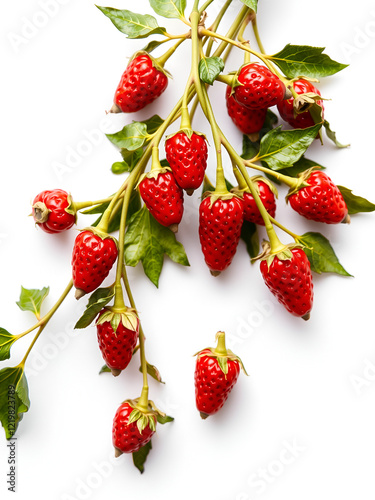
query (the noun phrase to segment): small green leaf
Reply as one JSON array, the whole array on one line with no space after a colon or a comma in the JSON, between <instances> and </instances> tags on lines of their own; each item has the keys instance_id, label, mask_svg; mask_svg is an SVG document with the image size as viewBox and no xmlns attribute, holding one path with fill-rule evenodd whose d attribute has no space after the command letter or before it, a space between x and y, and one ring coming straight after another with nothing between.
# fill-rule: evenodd
<instances>
[{"instance_id":1,"label":"small green leaf","mask_svg":"<svg viewBox=\"0 0 375 500\"><path fill-rule=\"evenodd\" d=\"M163 381L159 371L155 366L150 364L151 363L146 362L147 369L147 373L153 378L160 383L165 384L165 382ZM139 371L142 372L142 368L140 366Z\"/></svg>"},{"instance_id":2,"label":"small green leaf","mask_svg":"<svg viewBox=\"0 0 375 500\"><path fill-rule=\"evenodd\" d=\"M334 61L327 55L322 53L325 48L305 46L287 44L280 52L271 56L271 60L280 67L284 74L290 78L297 78L303 76L311 78L317 78L330 76L340 71L348 66Z\"/></svg>"},{"instance_id":3,"label":"small green leaf","mask_svg":"<svg viewBox=\"0 0 375 500\"><path fill-rule=\"evenodd\" d=\"M142 124L143 123L146 125L148 134L152 134L155 133L164 122L164 120L158 115L156 114L146 120L143 120Z\"/></svg>"},{"instance_id":4,"label":"small green leaf","mask_svg":"<svg viewBox=\"0 0 375 500\"><path fill-rule=\"evenodd\" d=\"M326 120L324 120L323 125L325 128L327 136L337 147L341 149L346 148L350 146L350 144L347 144L345 145L341 143L337 140L336 134L335 132L331 130L329 122Z\"/></svg>"},{"instance_id":5,"label":"small green leaf","mask_svg":"<svg viewBox=\"0 0 375 500\"><path fill-rule=\"evenodd\" d=\"M169 40L167 39L163 40L153 40L148 43L142 50L144 52L150 53L158 47L167 41Z\"/></svg>"},{"instance_id":6,"label":"small green leaf","mask_svg":"<svg viewBox=\"0 0 375 500\"><path fill-rule=\"evenodd\" d=\"M150 15L145 15L137 14L127 10L120 10L113 8L96 6L99 10L111 20L115 27L129 38L135 39L140 38L145 38L152 34L165 34L166 32L165 28L160 27L154 17Z\"/></svg>"},{"instance_id":7,"label":"small green leaf","mask_svg":"<svg viewBox=\"0 0 375 500\"><path fill-rule=\"evenodd\" d=\"M6 330L4 328L0 328L0 361L3 361L10 358L10 349L13 344L19 338L11 334Z\"/></svg>"},{"instance_id":8,"label":"small green leaf","mask_svg":"<svg viewBox=\"0 0 375 500\"><path fill-rule=\"evenodd\" d=\"M76 329L81 329L85 328L89 326L103 308L111 301L114 296L114 286L109 288L100 288L95 291L91 295L87 304L85 312L77 322L75 326Z\"/></svg>"},{"instance_id":9,"label":"small green leaf","mask_svg":"<svg viewBox=\"0 0 375 500\"><path fill-rule=\"evenodd\" d=\"M268 166L274 170L280 170L291 167L302 157L309 146L315 139L321 127L321 123L305 129L288 130L284 131L279 127L268 132L261 140L259 155L259 159L263 160Z\"/></svg>"},{"instance_id":10,"label":"small green leaf","mask_svg":"<svg viewBox=\"0 0 375 500\"><path fill-rule=\"evenodd\" d=\"M170 422L174 421L174 418L166 415L165 416L163 415L158 414L157 417L157 419L158 423L163 425Z\"/></svg>"},{"instance_id":11,"label":"small green leaf","mask_svg":"<svg viewBox=\"0 0 375 500\"><path fill-rule=\"evenodd\" d=\"M137 452L133 452L132 454L133 458L133 462L136 468L142 473L144 472L144 465L146 461L147 457L149 453L152 448L151 439L147 444L140 448Z\"/></svg>"},{"instance_id":12,"label":"small green leaf","mask_svg":"<svg viewBox=\"0 0 375 500\"><path fill-rule=\"evenodd\" d=\"M11 439L15 433L19 423L22 419L23 413L27 412L30 406L27 381L22 368L18 367L10 367L0 370L0 419L6 435L6 439Z\"/></svg>"},{"instance_id":13,"label":"small green leaf","mask_svg":"<svg viewBox=\"0 0 375 500\"><path fill-rule=\"evenodd\" d=\"M150 4L154 11L159 15L168 18L184 18L184 13L186 6L186 0L150 0Z\"/></svg>"},{"instance_id":14,"label":"small green leaf","mask_svg":"<svg viewBox=\"0 0 375 500\"><path fill-rule=\"evenodd\" d=\"M166 254L175 262L186 266L190 266L182 244L177 241L174 233L168 228L163 226L156 221L149 212L146 207L144 207L134 214L130 220L128 228L125 237L125 258L126 264L135 267L141 260L145 273L149 279L158 287L159 278L163 266L164 254Z\"/></svg>"},{"instance_id":15,"label":"small green leaf","mask_svg":"<svg viewBox=\"0 0 375 500\"><path fill-rule=\"evenodd\" d=\"M219 57L209 57L207 58L202 58L199 63L199 74L200 78L203 82L207 84L212 85L216 79L223 70L225 66L224 61Z\"/></svg>"},{"instance_id":16,"label":"small green leaf","mask_svg":"<svg viewBox=\"0 0 375 500\"><path fill-rule=\"evenodd\" d=\"M354 214L362 212L371 212L375 211L375 205L366 199L362 197L353 194L351 190L345 187L341 186L337 186L339 189L347 205L349 214Z\"/></svg>"},{"instance_id":17,"label":"small green leaf","mask_svg":"<svg viewBox=\"0 0 375 500\"><path fill-rule=\"evenodd\" d=\"M125 172L131 172L135 167L143 154L143 148L138 149L133 151L129 151L126 149L121 149L121 154L123 158L123 162L117 162L113 164L111 169L114 174L121 174Z\"/></svg>"},{"instance_id":18,"label":"small green leaf","mask_svg":"<svg viewBox=\"0 0 375 500\"><path fill-rule=\"evenodd\" d=\"M243 150L241 155L243 159L250 160L256 156L259 152L260 148L260 141L268 132L272 130L277 123L278 119L277 115L268 108L265 121L261 130L259 133L259 140L255 142L251 141L247 135L243 135Z\"/></svg>"},{"instance_id":19,"label":"small green leaf","mask_svg":"<svg viewBox=\"0 0 375 500\"><path fill-rule=\"evenodd\" d=\"M298 238L298 241L304 246L304 250L310 262L311 270L319 274L323 272L330 272L345 276L351 276L343 267L340 263L329 241L322 234L313 232L308 232Z\"/></svg>"},{"instance_id":20,"label":"small green leaf","mask_svg":"<svg viewBox=\"0 0 375 500\"><path fill-rule=\"evenodd\" d=\"M112 134L106 134L107 138L115 145L120 148L125 149L129 151L133 151L137 150L142 147L148 137L147 126L145 123L139 122L133 122L127 125L120 131L116 133Z\"/></svg>"},{"instance_id":21,"label":"small green leaf","mask_svg":"<svg viewBox=\"0 0 375 500\"><path fill-rule=\"evenodd\" d=\"M111 373L111 369L106 365L103 365L99 372L99 375L103 373Z\"/></svg>"},{"instance_id":22,"label":"small green leaf","mask_svg":"<svg viewBox=\"0 0 375 500\"><path fill-rule=\"evenodd\" d=\"M256 12L257 12L258 2L258 0L241 0L242 3Z\"/></svg>"},{"instance_id":23,"label":"small green leaf","mask_svg":"<svg viewBox=\"0 0 375 500\"><path fill-rule=\"evenodd\" d=\"M41 306L44 300L49 292L49 287L45 287L41 290L37 289L26 289L21 286L21 291L20 298L17 304L21 310L26 311L31 311L38 319L40 316L40 312Z\"/></svg>"},{"instance_id":24,"label":"small green leaf","mask_svg":"<svg viewBox=\"0 0 375 500\"><path fill-rule=\"evenodd\" d=\"M259 238L256 224L248 221L244 221L241 232L241 239L245 242L248 254L252 259L258 256L260 249Z\"/></svg>"}]
</instances>

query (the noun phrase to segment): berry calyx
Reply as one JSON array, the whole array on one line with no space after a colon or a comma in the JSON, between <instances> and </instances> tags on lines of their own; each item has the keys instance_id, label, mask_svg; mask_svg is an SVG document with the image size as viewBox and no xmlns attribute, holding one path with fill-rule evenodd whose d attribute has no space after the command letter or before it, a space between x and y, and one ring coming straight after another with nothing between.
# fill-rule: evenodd
<instances>
[{"instance_id":1,"label":"berry calyx","mask_svg":"<svg viewBox=\"0 0 375 500\"><path fill-rule=\"evenodd\" d=\"M76 223L76 213L73 207L72 197L65 191L60 189L55 189L53 190L46 190L38 194L33 201L32 210L32 215L36 224L48 233L59 233L69 229Z\"/></svg>"}]
</instances>

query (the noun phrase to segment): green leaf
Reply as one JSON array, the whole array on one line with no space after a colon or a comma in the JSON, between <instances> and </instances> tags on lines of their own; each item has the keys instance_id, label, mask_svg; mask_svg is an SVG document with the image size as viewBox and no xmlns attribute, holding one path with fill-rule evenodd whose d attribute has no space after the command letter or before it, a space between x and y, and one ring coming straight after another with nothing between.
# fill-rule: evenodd
<instances>
[{"instance_id":1,"label":"green leaf","mask_svg":"<svg viewBox=\"0 0 375 500\"><path fill-rule=\"evenodd\" d=\"M156 114L146 120L143 120L142 124L143 123L146 125L148 134L152 134L155 133L164 122L164 120L158 115Z\"/></svg>"},{"instance_id":2,"label":"green leaf","mask_svg":"<svg viewBox=\"0 0 375 500\"><path fill-rule=\"evenodd\" d=\"M309 159L304 156L302 156L294 165L293 167L287 168L282 170L282 174L290 176L293 177L297 177L300 173L304 172L304 171L314 167L319 167L322 171L326 168L314 161Z\"/></svg>"},{"instance_id":3,"label":"green leaf","mask_svg":"<svg viewBox=\"0 0 375 500\"><path fill-rule=\"evenodd\" d=\"M146 362L147 369L147 373L153 378L160 383L165 384L165 382L163 381L159 371L155 366L150 364L151 363ZM139 371L142 372L142 368L140 366Z\"/></svg>"},{"instance_id":4,"label":"green leaf","mask_svg":"<svg viewBox=\"0 0 375 500\"><path fill-rule=\"evenodd\" d=\"M134 214L130 220L128 228L125 237L125 264L135 267L141 260L145 273L155 286L158 287L159 278L163 266L164 254L166 254L175 262L186 266L190 266L182 244L177 241L174 232L158 223L151 215L145 206Z\"/></svg>"},{"instance_id":5,"label":"green leaf","mask_svg":"<svg viewBox=\"0 0 375 500\"><path fill-rule=\"evenodd\" d=\"M245 242L248 254L252 259L258 256L260 249L259 238L256 224L248 221L244 221L241 232L241 239Z\"/></svg>"},{"instance_id":6,"label":"green leaf","mask_svg":"<svg viewBox=\"0 0 375 500\"><path fill-rule=\"evenodd\" d=\"M86 306L86 310L81 317L77 322L75 326L76 329L81 329L85 328L89 326L103 308L111 301L114 296L114 286L109 288L100 288L92 293Z\"/></svg>"},{"instance_id":7,"label":"green leaf","mask_svg":"<svg viewBox=\"0 0 375 500\"><path fill-rule=\"evenodd\" d=\"M4 328L0 328L0 361L3 361L10 358L10 349L13 344L19 338L11 334L6 330Z\"/></svg>"},{"instance_id":8,"label":"green leaf","mask_svg":"<svg viewBox=\"0 0 375 500\"><path fill-rule=\"evenodd\" d=\"M336 134L335 132L331 130L329 122L326 120L324 120L323 125L325 128L327 136L337 147L341 149L346 148L350 146L350 144L347 144L345 145L341 143L337 140Z\"/></svg>"},{"instance_id":9,"label":"green leaf","mask_svg":"<svg viewBox=\"0 0 375 500\"><path fill-rule=\"evenodd\" d=\"M186 0L150 0L150 4L154 11L159 15L168 18L184 18L184 13L186 6Z\"/></svg>"},{"instance_id":10,"label":"green leaf","mask_svg":"<svg viewBox=\"0 0 375 500\"><path fill-rule=\"evenodd\" d=\"M263 160L268 166L274 170L280 170L291 167L301 158L309 146L315 139L321 127L321 123L305 129L288 130L284 131L279 127L268 132L261 140L259 155L259 159Z\"/></svg>"},{"instance_id":11,"label":"green leaf","mask_svg":"<svg viewBox=\"0 0 375 500\"><path fill-rule=\"evenodd\" d=\"M174 418L166 415L165 416L163 415L158 414L157 417L157 419L158 423L163 425L170 422L174 421Z\"/></svg>"},{"instance_id":12,"label":"green leaf","mask_svg":"<svg viewBox=\"0 0 375 500\"><path fill-rule=\"evenodd\" d=\"M27 412L30 406L27 381L22 368L18 367L13 367L9 368L5 368L0 371L0 419L6 435L6 439L11 439L17 429L19 423L22 419L23 413Z\"/></svg>"},{"instance_id":13,"label":"green leaf","mask_svg":"<svg viewBox=\"0 0 375 500\"><path fill-rule=\"evenodd\" d=\"M165 40L153 40L148 43L142 50L144 52L150 53L158 47L167 41L169 40L167 39Z\"/></svg>"},{"instance_id":14,"label":"green leaf","mask_svg":"<svg viewBox=\"0 0 375 500\"><path fill-rule=\"evenodd\" d=\"M298 241L304 246L304 250L309 260L312 272L313 271L320 274L323 272L330 272L345 276L351 276L340 263L329 241L322 234L313 232L308 232L298 238Z\"/></svg>"},{"instance_id":15,"label":"green leaf","mask_svg":"<svg viewBox=\"0 0 375 500\"><path fill-rule=\"evenodd\" d=\"M241 0L241 2L256 12L257 12L258 2L258 0Z\"/></svg>"},{"instance_id":16,"label":"green leaf","mask_svg":"<svg viewBox=\"0 0 375 500\"><path fill-rule=\"evenodd\" d=\"M202 58L199 63L199 74L200 78L203 82L207 84L212 85L216 79L223 70L225 66L224 61L219 57L209 57L207 58Z\"/></svg>"},{"instance_id":17,"label":"green leaf","mask_svg":"<svg viewBox=\"0 0 375 500\"><path fill-rule=\"evenodd\" d=\"M259 140L255 142L251 141L247 135L243 135L243 150L241 155L243 159L250 160L256 156L259 152L260 148L260 142L261 138L274 128L278 121L278 116L269 109L268 108L265 121L261 130L259 133Z\"/></svg>"},{"instance_id":18,"label":"green leaf","mask_svg":"<svg viewBox=\"0 0 375 500\"><path fill-rule=\"evenodd\" d=\"M362 197L353 194L351 190L345 187L341 186L337 186L339 189L347 205L349 214L354 214L362 212L371 212L375 211L375 205L366 199Z\"/></svg>"},{"instance_id":19,"label":"green leaf","mask_svg":"<svg viewBox=\"0 0 375 500\"><path fill-rule=\"evenodd\" d=\"M108 17L119 31L125 34L129 38L135 39L140 38L145 38L152 34L165 34L166 32L165 28L160 27L154 17L150 15L145 15L137 14L127 10L120 10L113 8L97 6L96 7Z\"/></svg>"},{"instance_id":20,"label":"green leaf","mask_svg":"<svg viewBox=\"0 0 375 500\"><path fill-rule=\"evenodd\" d=\"M41 306L44 300L49 292L49 287L45 287L41 290L37 289L26 289L21 286L21 291L20 298L18 302L16 302L20 309L24 311L29 311L33 313L39 319Z\"/></svg>"},{"instance_id":21,"label":"green leaf","mask_svg":"<svg viewBox=\"0 0 375 500\"><path fill-rule=\"evenodd\" d=\"M125 149L129 151L134 151L142 147L146 140L148 136L147 127L145 123L139 122L133 122L127 125L120 131L116 133L112 134L106 134L107 138L115 145L120 148Z\"/></svg>"},{"instance_id":22,"label":"green leaf","mask_svg":"<svg viewBox=\"0 0 375 500\"><path fill-rule=\"evenodd\" d=\"M136 468L142 473L144 472L144 465L146 461L147 457L149 453L152 448L151 439L147 444L140 448L137 452L133 452L132 454L133 458L133 462Z\"/></svg>"},{"instance_id":23,"label":"green leaf","mask_svg":"<svg viewBox=\"0 0 375 500\"><path fill-rule=\"evenodd\" d=\"M125 172L131 172L135 167L143 154L143 150L144 149L140 148L133 151L129 151L126 149L121 149L121 154L123 158L123 162L116 162L112 165L111 169L114 174L121 174Z\"/></svg>"},{"instance_id":24,"label":"green leaf","mask_svg":"<svg viewBox=\"0 0 375 500\"><path fill-rule=\"evenodd\" d=\"M103 365L99 372L99 375L103 373L111 373L111 369L106 365Z\"/></svg>"},{"instance_id":25,"label":"green leaf","mask_svg":"<svg viewBox=\"0 0 375 500\"><path fill-rule=\"evenodd\" d=\"M280 52L271 56L271 60L280 67L284 74L290 78L297 78L303 76L311 78L317 78L330 76L340 71L348 66L334 61L327 55L322 53L325 48L305 46L287 44Z\"/></svg>"}]
</instances>

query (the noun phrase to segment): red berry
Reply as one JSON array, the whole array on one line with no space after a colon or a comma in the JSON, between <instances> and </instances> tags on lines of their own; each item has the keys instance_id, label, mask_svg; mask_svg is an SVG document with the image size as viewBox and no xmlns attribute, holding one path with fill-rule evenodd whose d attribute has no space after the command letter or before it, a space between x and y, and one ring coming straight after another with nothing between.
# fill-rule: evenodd
<instances>
[{"instance_id":1,"label":"red berry","mask_svg":"<svg viewBox=\"0 0 375 500\"><path fill-rule=\"evenodd\" d=\"M75 240L72 257L73 277L73 284L77 290L76 297L78 298L84 294L91 292L98 288L103 281L107 276L117 258L118 252L115 241L109 237L104 239L90 231L86 230L79 233Z\"/></svg>"},{"instance_id":2,"label":"red berry","mask_svg":"<svg viewBox=\"0 0 375 500\"><path fill-rule=\"evenodd\" d=\"M59 189L54 190L47 190L40 193L34 198L32 209L32 214L35 222L47 233L58 233L71 228L76 223L76 214L67 212L67 210L71 203L70 195L66 191Z\"/></svg>"},{"instance_id":3,"label":"red berry","mask_svg":"<svg viewBox=\"0 0 375 500\"><path fill-rule=\"evenodd\" d=\"M181 131L167 139L165 146L166 153L166 157L175 178L179 186L183 189L187 190L190 194L202 184L204 177L207 164L208 151L206 139L199 134L193 133L190 139L185 132Z\"/></svg>"},{"instance_id":4,"label":"red berry","mask_svg":"<svg viewBox=\"0 0 375 500\"><path fill-rule=\"evenodd\" d=\"M139 329L139 321L136 315L131 310L125 310L123 314L115 313L105 307L100 313L96 324L97 330L97 336L100 350L107 366L111 369L113 374L117 375L128 366L132 358L133 351L137 344ZM112 322L116 314L120 316L120 321L115 332L113 328Z\"/></svg>"},{"instance_id":5,"label":"red berry","mask_svg":"<svg viewBox=\"0 0 375 500\"><path fill-rule=\"evenodd\" d=\"M125 402L121 404L116 413L114 418L112 432L112 441L117 453L132 453L137 451L149 442L155 432L151 427L155 429L156 419L152 414L149 418L154 420L154 425L148 423L144 429L140 432L137 425L137 421L129 423L129 417L134 410L133 406L130 405L126 400Z\"/></svg>"},{"instance_id":6,"label":"red berry","mask_svg":"<svg viewBox=\"0 0 375 500\"><path fill-rule=\"evenodd\" d=\"M310 264L304 251L298 247L291 250L292 258L280 258L276 255L269 265L267 259L262 261L260 265L261 272L267 286L280 303L293 315L307 319L309 318L313 303L313 285Z\"/></svg>"},{"instance_id":7,"label":"red berry","mask_svg":"<svg viewBox=\"0 0 375 500\"><path fill-rule=\"evenodd\" d=\"M238 82L243 85L234 86L234 97L238 103L252 109L265 109L277 104L283 100L285 95L286 89L284 83L266 67L256 63L251 63L242 67L238 76Z\"/></svg>"},{"instance_id":8,"label":"red berry","mask_svg":"<svg viewBox=\"0 0 375 500\"><path fill-rule=\"evenodd\" d=\"M211 196L207 196L200 204L199 215L199 236L203 254L207 265L213 274L217 274L227 268L230 264L236 252L241 234L241 230L243 222L243 208L242 201L236 197L228 199L218 199L212 203Z\"/></svg>"},{"instance_id":9,"label":"red berry","mask_svg":"<svg viewBox=\"0 0 375 500\"><path fill-rule=\"evenodd\" d=\"M260 225L265 225L262 217L257 206L253 196L250 192L244 190L243 195L244 220ZM267 183L260 180L255 180L254 183L256 184L259 196L268 213L273 217L275 217L276 209L276 203L275 196L270 187Z\"/></svg>"},{"instance_id":10,"label":"red berry","mask_svg":"<svg viewBox=\"0 0 375 500\"><path fill-rule=\"evenodd\" d=\"M226 101L228 114L238 129L244 134L256 134L262 129L267 113L267 108L261 109L251 109L238 103L231 94L232 90L231 86L227 86L226 95Z\"/></svg>"},{"instance_id":11,"label":"red berry","mask_svg":"<svg viewBox=\"0 0 375 500\"><path fill-rule=\"evenodd\" d=\"M165 90L168 84L168 78L164 72L159 70L155 65L152 59L146 54L140 54L131 60L122 76L114 97L114 103L123 113L129 113L139 111L159 97Z\"/></svg>"},{"instance_id":12,"label":"red berry","mask_svg":"<svg viewBox=\"0 0 375 500\"><path fill-rule=\"evenodd\" d=\"M152 171L145 176L139 185L140 194L146 206L154 218L162 225L167 227L172 226L171 229L176 230L177 226L181 221L183 213L183 191L177 183L173 175L170 171L160 171L158 172Z\"/></svg>"},{"instance_id":13,"label":"red berry","mask_svg":"<svg viewBox=\"0 0 375 500\"><path fill-rule=\"evenodd\" d=\"M301 215L308 219L329 224L336 224L347 220L348 216L348 209L344 199L338 188L324 172L320 171L312 171L305 181L310 186L300 188L296 193L289 195L288 200L292 208Z\"/></svg>"},{"instance_id":14,"label":"red berry","mask_svg":"<svg viewBox=\"0 0 375 500\"><path fill-rule=\"evenodd\" d=\"M277 106L281 117L294 128L304 129L316 125L308 110L295 116L293 106L294 98L289 98L291 99L281 101ZM321 95L319 90L310 82L302 79L293 82L293 87L297 94L312 93ZM323 108L322 113L322 119L324 116L324 107L322 99L315 102Z\"/></svg>"},{"instance_id":15,"label":"red berry","mask_svg":"<svg viewBox=\"0 0 375 500\"><path fill-rule=\"evenodd\" d=\"M212 357L212 350L206 349L199 353L196 363L195 374L195 388L196 404L198 411L201 413L202 419L217 412L222 408L234 386L237 381L240 371L240 365L238 361L228 359L227 363L228 371L226 375L222 370L216 357Z\"/></svg>"}]
</instances>

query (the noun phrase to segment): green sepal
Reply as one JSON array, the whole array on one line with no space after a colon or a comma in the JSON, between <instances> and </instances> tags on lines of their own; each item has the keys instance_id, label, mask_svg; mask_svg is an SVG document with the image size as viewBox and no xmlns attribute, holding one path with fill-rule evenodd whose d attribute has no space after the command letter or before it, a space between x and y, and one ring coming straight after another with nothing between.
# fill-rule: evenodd
<instances>
[{"instance_id":1,"label":"green sepal","mask_svg":"<svg viewBox=\"0 0 375 500\"><path fill-rule=\"evenodd\" d=\"M133 331L138 332L139 325L139 321L137 313L134 309L128 308L120 312L113 308L109 307L104 309L105 313L101 314L96 323L97 325L102 324L109 321L115 334L120 323L126 328Z\"/></svg>"},{"instance_id":2,"label":"green sepal","mask_svg":"<svg viewBox=\"0 0 375 500\"><path fill-rule=\"evenodd\" d=\"M160 383L165 384L165 382L163 381L160 373L156 366L152 365L148 362L146 362L147 372L150 376ZM142 367L141 368L140 366L139 371L142 372Z\"/></svg>"},{"instance_id":3,"label":"green sepal","mask_svg":"<svg viewBox=\"0 0 375 500\"><path fill-rule=\"evenodd\" d=\"M301 248L304 246L298 242L287 244L289 245L284 245L282 249L274 253L271 253L271 247L269 242L264 240L262 243L263 250L260 255L259 255L253 260L258 260L262 261L264 260L267 262L268 270L276 256L281 261L291 260L293 256L291 250L295 248Z\"/></svg>"}]
</instances>

